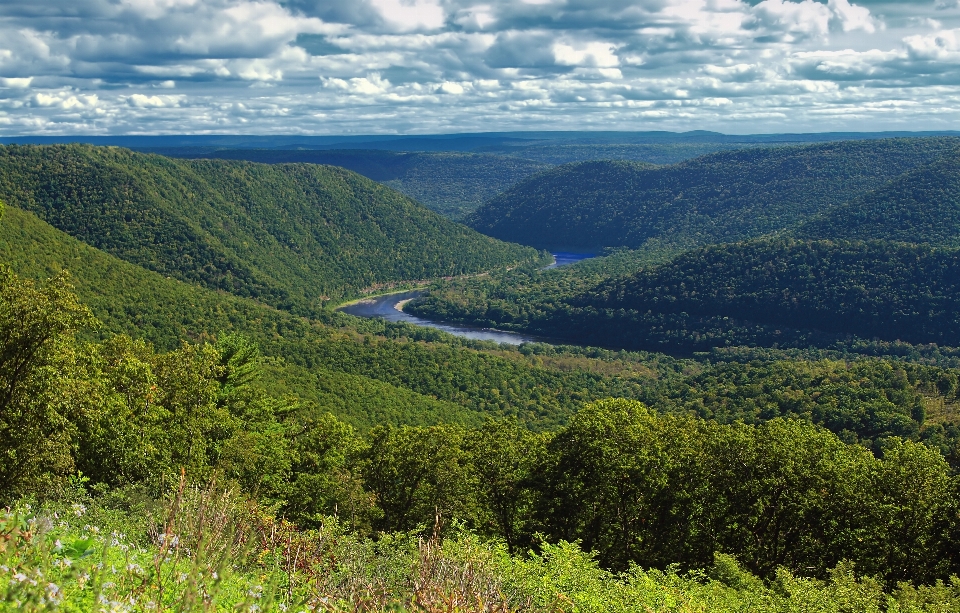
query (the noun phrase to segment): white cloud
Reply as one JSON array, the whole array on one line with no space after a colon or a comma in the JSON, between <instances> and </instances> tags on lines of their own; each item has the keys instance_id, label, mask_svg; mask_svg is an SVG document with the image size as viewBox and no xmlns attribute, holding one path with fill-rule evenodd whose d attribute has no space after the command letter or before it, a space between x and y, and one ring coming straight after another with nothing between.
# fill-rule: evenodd
<instances>
[{"instance_id":1,"label":"white cloud","mask_svg":"<svg viewBox=\"0 0 960 613\"><path fill-rule=\"evenodd\" d=\"M960 119L960 70L960 14L953 0L898 5L896 16L882 4L858 0L191 0L7 0L0 5L0 132L150 131L373 132L601 127L637 129L715 129L733 131L852 129L860 117L870 129L953 127Z\"/></svg>"},{"instance_id":2,"label":"white cloud","mask_svg":"<svg viewBox=\"0 0 960 613\"><path fill-rule=\"evenodd\" d=\"M777 36L781 36L786 40L791 41L798 37L823 37L828 34L830 22L833 14L827 6L813 0L804 0L800 2L794 2L790 0L763 0L751 11L755 26L764 33Z\"/></svg>"},{"instance_id":3,"label":"white cloud","mask_svg":"<svg viewBox=\"0 0 960 613\"><path fill-rule=\"evenodd\" d=\"M371 0L371 4L375 7L386 21L401 31L426 30L433 30L441 28L444 24L445 16L443 8L434 0Z\"/></svg>"},{"instance_id":4,"label":"white cloud","mask_svg":"<svg viewBox=\"0 0 960 613\"><path fill-rule=\"evenodd\" d=\"M0 78L0 84L4 87L21 89L30 87L33 77L22 77L18 78L14 77L15 78Z\"/></svg>"},{"instance_id":5,"label":"white cloud","mask_svg":"<svg viewBox=\"0 0 960 613\"><path fill-rule=\"evenodd\" d=\"M606 68L619 66L620 62L615 52L616 48L613 44L602 42L589 42L591 43L570 45L559 43L554 44L552 50L557 64L569 66L583 66L602 67Z\"/></svg>"},{"instance_id":6,"label":"white cloud","mask_svg":"<svg viewBox=\"0 0 960 613\"><path fill-rule=\"evenodd\" d=\"M142 94L133 94L128 99L128 103L132 106L140 108L162 108L177 107L182 99L182 96L156 96L158 95L149 96Z\"/></svg>"},{"instance_id":7,"label":"white cloud","mask_svg":"<svg viewBox=\"0 0 960 613\"><path fill-rule=\"evenodd\" d=\"M439 89L444 93L449 94L459 95L464 93L465 91L464 87L461 84L452 82L446 82L441 85Z\"/></svg>"},{"instance_id":8,"label":"white cloud","mask_svg":"<svg viewBox=\"0 0 960 613\"><path fill-rule=\"evenodd\" d=\"M876 22L869 10L865 7L853 5L847 0L829 0L828 5L833 12L836 19L840 22L840 26L844 32L860 30L869 33L874 33L877 28Z\"/></svg>"}]
</instances>

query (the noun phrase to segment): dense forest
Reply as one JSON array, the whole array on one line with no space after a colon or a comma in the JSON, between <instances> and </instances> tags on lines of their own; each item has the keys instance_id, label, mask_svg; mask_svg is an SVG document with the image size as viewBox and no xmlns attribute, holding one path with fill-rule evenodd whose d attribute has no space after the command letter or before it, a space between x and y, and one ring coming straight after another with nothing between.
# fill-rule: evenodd
<instances>
[{"instance_id":1,"label":"dense forest","mask_svg":"<svg viewBox=\"0 0 960 613\"><path fill-rule=\"evenodd\" d=\"M818 216L803 223L791 233L799 237L869 240L888 240L960 247L960 155L951 155L908 172L880 188L834 208L828 209Z\"/></svg>"},{"instance_id":2,"label":"dense forest","mask_svg":"<svg viewBox=\"0 0 960 613\"><path fill-rule=\"evenodd\" d=\"M346 170L316 165L272 165L222 161L180 161L118 149L71 145L43 147L10 146L0 149L0 197L13 206L33 212L52 225L85 242L135 264L174 277L302 313L313 311L325 300L351 294L375 284L476 272L537 257L535 252L495 241L440 217L394 191Z\"/></svg>"},{"instance_id":3,"label":"dense forest","mask_svg":"<svg viewBox=\"0 0 960 613\"><path fill-rule=\"evenodd\" d=\"M215 474L236 483L243 491L279 506L286 517L308 527L324 514L339 513L359 533L407 531L438 521L437 517L456 518L480 534L501 539L511 551L536 546L537 540L579 542L606 568L625 570L633 562L647 568L708 568L718 552L735 552L750 572L771 579L780 569L817 576L847 560L891 587L901 581L931 582L956 572L957 483L939 450L889 437L876 454L804 421L775 418L758 425L713 423L690 415L660 415L636 401L610 400L585 405L565 426L546 434L533 433L515 421L491 421L475 429L446 425L423 428L378 426L362 437L314 403L269 395L259 384L263 363L257 346L243 336L224 334L211 344L186 345L164 354L124 335L97 342L83 342L75 334L96 321L61 279L39 284L21 279L5 268L0 279L4 360L0 374L4 420L0 434L8 460L0 472L0 490L9 504L19 495L60 492L79 469L94 491L163 491L179 473L202 482Z\"/></svg>"},{"instance_id":4,"label":"dense forest","mask_svg":"<svg viewBox=\"0 0 960 613\"><path fill-rule=\"evenodd\" d=\"M545 255L469 232L367 178L329 166L213 160L175 160L118 149L77 146L0 148L0 298L0 506L0 610L485 611L952 611L960 600L960 325L960 262L949 220L954 206L950 139L905 139L719 153L664 169L624 162L581 163L579 183L630 182L653 173L692 185L640 250L615 249L571 267L544 271ZM497 345L412 325L351 317L329 307L383 283L430 278L428 294L405 308L427 317L542 333L558 344ZM765 206L770 214L737 231L748 237L778 223L779 236L711 245ZM742 177L728 197L707 198L711 180ZM383 159L428 167L424 156L390 154ZM448 175L421 176L430 190L444 190Z\"/></svg>"},{"instance_id":5,"label":"dense forest","mask_svg":"<svg viewBox=\"0 0 960 613\"><path fill-rule=\"evenodd\" d=\"M878 188L895 177L955 151L960 141L952 138L935 139L897 139L843 142L789 147L760 148L716 153L669 166L654 168L635 162L592 161L561 166L526 180L485 204L467 221L472 227L497 238L545 248L639 247L651 239L683 247L744 240L793 226L810 216Z\"/></svg>"},{"instance_id":6,"label":"dense forest","mask_svg":"<svg viewBox=\"0 0 960 613\"><path fill-rule=\"evenodd\" d=\"M178 157L238 160L274 164L307 163L342 167L389 186L448 218L459 222L486 201L524 179L550 167L550 164L520 158L497 155L455 152L404 152L360 149L338 150L217 149L211 150L184 148L160 151Z\"/></svg>"},{"instance_id":7,"label":"dense forest","mask_svg":"<svg viewBox=\"0 0 960 613\"><path fill-rule=\"evenodd\" d=\"M801 241L787 239L764 240L706 247L681 254L669 262L567 294L557 293L556 285L546 285L518 300L509 292L502 293L484 280L464 283L415 302L406 308L418 315L535 332L549 336L623 348L690 351L725 345L828 346L852 337L923 344L960 345L960 255L958 251L887 242Z\"/></svg>"}]
</instances>

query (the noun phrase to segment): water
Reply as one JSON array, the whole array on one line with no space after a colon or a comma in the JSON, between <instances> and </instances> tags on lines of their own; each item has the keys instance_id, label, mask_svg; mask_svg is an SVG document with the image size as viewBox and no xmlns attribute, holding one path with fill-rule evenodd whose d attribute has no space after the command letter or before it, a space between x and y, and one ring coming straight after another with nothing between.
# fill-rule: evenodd
<instances>
[{"instance_id":1,"label":"water","mask_svg":"<svg viewBox=\"0 0 960 613\"><path fill-rule=\"evenodd\" d=\"M371 298L356 302L341 308L343 312L359 317L374 318L378 317L393 322L401 322L434 328L460 337L518 345L529 342L546 342L542 339L531 335L451 323L436 322L411 315L401 310L403 304L423 294L422 290L414 290ZM571 264L592 257L592 255L560 252L552 254L557 261L548 268Z\"/></svg>"},{"instance_id":2,"label":"water","mask_svg":"<svg viewBox=\"0 0 960 613\"><path fill-rule=\"evenodd\" d=\"M544 270L572 264L583 260L595 257L595 254L564 252L554 252L550 254L553 255L555 259L554 263L544 268Z\"/></svg>"}]
</instances>

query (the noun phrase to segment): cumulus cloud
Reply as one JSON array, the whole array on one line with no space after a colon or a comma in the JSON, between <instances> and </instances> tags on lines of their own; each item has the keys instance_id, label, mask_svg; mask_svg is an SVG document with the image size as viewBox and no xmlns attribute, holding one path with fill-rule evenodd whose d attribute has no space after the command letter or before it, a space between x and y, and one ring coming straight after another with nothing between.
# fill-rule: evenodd
<instances>
[{"instance_id":1,"label":"cumulus cloud","mask_svg":"<svg viewBox=\"0 0 960 613\"><path fill-rule=\"evenodd\" d=\"M866 0L72 0L5 0L0 13L0 133L49 132L218 132L231 131L331 133L545 129L715 129L728 131L911 128L953 126L960 112L960 8L955 0L905 4Z\"/></svg>"}]
</instances>

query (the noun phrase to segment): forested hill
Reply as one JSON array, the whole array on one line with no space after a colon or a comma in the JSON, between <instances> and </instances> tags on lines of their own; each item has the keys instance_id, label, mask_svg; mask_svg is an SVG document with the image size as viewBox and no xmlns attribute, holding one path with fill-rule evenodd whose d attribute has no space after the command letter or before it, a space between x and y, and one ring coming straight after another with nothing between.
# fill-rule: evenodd
<instances>
[{"instance_id":1,"label":"forested hill","mask_svg":"<svg viewBox=\"0 0 960 613\"><path fill-rule=\"evenodd\" d=\"M9 146L0 148L0 197L9 204L33 212L52 225L95 247L157 272L298 312L310 312L325 297L341 297L373 284L474 272L537 257L533 250L496 241L447 220L393 190L345 169L307 164L273 165L214 160L177 160L115 148L70 145L64 146Z\"/></svg>"},{"instance_id":2,"label":"forested hill","mask_svg":"<svg viewBox=\"0 0 960 613\"><path fill-rule=\"evenodd\" d=\"M960 150L933 163L916 168L876 190L825 212L820 216L801 225L794 233L797 237L872 240L877 239L960 247Z\"/></svg>"},{"instance_id":3,"label":"forested hill","mask_svg":"<svg viewBox=\"0 0 960 613\"><path fill-rule=\"evenodd\" d=\"M641 271L631 276L602 284L594 290L569 300L573 306L613 311L624 310L638 313L683 314L693 317L726 317L779 326L918 343L960 344L960 251L884 242L799 241L780 239L708 247L683 254L668 264Z\"/></svg>"},{"instance_id":4,"label":"forested hill","mask_svg":"<svg viewBox=\"0 0 960 613\"><path fill-rule=\"evenodd\" d=\"M960 251L890 242L808 241L780 238L704 247L684 253L664 264L647 267L631 275L603 281L588 289L563 287L528 279L523 291L509 291L485 279L468 280L432 291L430 295L409 305L406 310L418 316L534 333L584 344L685 354L727 346L796 347L849 347L873 339L879 342L935 343L948 346L960 346Z\"/></svg>"},{"instance_id":5,"label":"forested hill","mask_svg":"<svg viewBox=\"0 0 960 613\"><path fill-rule=\"evenodd\" d=\"M960 146L960 138L929 138L838 142L796 147L761 148L711 154L671 166L654 168L627 162L597 161L565 165L533 177L488 202L467 221L473 227L491 236L543 248L620 246L637 247L654 237L667 244L687 247L748 239L792 226L830 206L836 206L879 187L903 173L936 160Z\"/></svg>"},{"instance_id":6,"label":"forested hill","mask_svg":"<svg viewBox=\"0 0 960 613\"><path fill-rule=\"evenodd\" d=\"M510 156L456 152L406 152L356 149L344 150L209 149L189 148L169 148L156 152L177 157L206 158L241 160L264 163L307 163L339 166L358 173L395 189L450 219L459 220L475 210L484 202L532 175L549 168L550 164Z\"/></svg>"}]
</instances>

